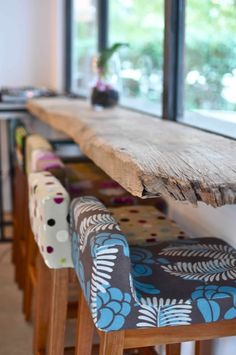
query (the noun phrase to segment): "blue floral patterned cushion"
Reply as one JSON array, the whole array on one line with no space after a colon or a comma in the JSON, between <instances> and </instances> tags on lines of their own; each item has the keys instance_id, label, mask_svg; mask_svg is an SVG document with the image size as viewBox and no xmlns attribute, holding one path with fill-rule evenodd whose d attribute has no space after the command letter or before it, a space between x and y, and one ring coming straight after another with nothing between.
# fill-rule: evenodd
<instances>
[{"instance_id":1,"label":"blue floral patterned cushion","mask_svg":"<svg viewBox=\"0 0 236 355\"><path fill-rule=\"evenodd\" d=\"M236 250L220 239L214 238L199 238L180 240L176 239L158 242L149 246L145 245L129 246L124 236L114 218L101 202L92 197L83 197L73 201L71 207L71 232L73 237L72 256L76 271L91 312L96 327L106 332L123 329L185 325L196 323L205 323L236 318Z\"/></svg>"}]
</instances>

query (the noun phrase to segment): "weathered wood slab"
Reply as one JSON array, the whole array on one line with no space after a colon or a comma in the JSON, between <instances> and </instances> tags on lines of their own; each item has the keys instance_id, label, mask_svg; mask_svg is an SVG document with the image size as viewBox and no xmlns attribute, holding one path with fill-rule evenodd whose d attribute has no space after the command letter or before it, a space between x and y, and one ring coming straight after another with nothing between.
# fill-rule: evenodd
<instances>
[{"instance_id":1,"label":"weathered wood slab","mask_svg":"<svg viewBox=\"0 0 236 355\"><path fill-rule=\"evenodd\" d=\"M148 197L160 194L182 201L189 201L195 205L199 200L215 207L236 203L236 141L225 138L171 122L161 120L139 113L119 108L96 111L86 101L64 98L30 100L28 104L29 111L43 121L55 128L67 134L79 144L82 151L109 175L135 196Z\"/></svg>"}]
</instances>

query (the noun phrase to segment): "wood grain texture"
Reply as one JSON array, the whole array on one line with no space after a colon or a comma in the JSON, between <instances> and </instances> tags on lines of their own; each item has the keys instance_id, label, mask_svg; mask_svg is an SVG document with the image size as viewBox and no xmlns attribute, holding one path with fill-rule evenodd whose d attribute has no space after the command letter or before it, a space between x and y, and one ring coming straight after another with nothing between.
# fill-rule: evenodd
<instances>
[{"instance_id":1,"label":"wood grain texture","mask_svg":"<svg viewBox=\"0 0 236 355\"><path fill-rule=\"evenodd\" d=\"M124 331L115 331L113 332L99 332L100 340L99 355L123 355L124 345Z\"/></svg>"},{"instance_id":2,"label":"wood grain texture","mask_svg":"<svg viewBox=\"0 0 236 355\"><path fill-rule=\"evenodd\" d=\"M180 355L181 353L181 344L179 343L175 344L170 344L166 345L166 355Z\"/></svg>"},{"instance_id":3,"label":"wood grain texture","mask_svg":"<svg viewBox=\"0 0 236 355\"><path fill-rule=\"evenodd\" d=\"M33 332L33 354L36 355L41 354L45 354L46 348L48 328L49 313L50 309L49 306L50 306L49 302L45 302L45 290L49 290L51 286L51 282L50 271L44 262L40 254L38 254L36 262L37 272L37 276L38 280L36 288L35 312Z\"/></svg>"},{"instance_id":4,"label":"wood grain texture","mask_svg":"<svg viewBox=\"0 0 236 355\"><path fill-rule=\"evenodd\" d=\"M173 344L185 342L190 341L201 341L206 340L215 339L228 336L236 336L236 319L231 320L208 323L188 325L186 326L176 326L156 328L127 330L125 332L124 349L139 347L160 345L163 344Z\"/></svg>"},{"instance_id":5,"label":"wood grain texture","mask_svg":"<svg viewBox=\"0 0 236 355\"><path fill-rule=\"evenodd\" d=\"M50 270L52 282L51 285L50 306L49 315L48 334L48 338L47 355L64 355L64 346L66 323L67 315L68 293L68 275L69 271L65 268L66 269L52 269Z\"/></svg>"},{"instance_id":6,"label":"wood grain texture","mask_svg":"<svg viewBox=\"0 0 236 355\"><path fill-rule=\"evenodd\" d=\"M91 355L92 351L93 341L93 337L95 330L94 324L92 319L91 314L84 296L81 289L79 299L78 315L77 320L76 343L76 349L74 354L77 355Z\"/></svg>"},{"instance_id":7,"label":"wood grain texture","mask_svg":"<svg viewBox=\"0 0 236 355\"><path fill-rule=\"evenodd\" d=\"M199 200L215 207L236 203L236 141L168 121L161 120L139 113L119 108L96 111L86 101L64 98L32 99L28 104L28 108L31 113L54 128L65 133L76 141L80 146L82 151L109 175L133 195L140 197L153 197L159 194L181 201L188 201L196 205Z\"/></svg>"}]
</instances>

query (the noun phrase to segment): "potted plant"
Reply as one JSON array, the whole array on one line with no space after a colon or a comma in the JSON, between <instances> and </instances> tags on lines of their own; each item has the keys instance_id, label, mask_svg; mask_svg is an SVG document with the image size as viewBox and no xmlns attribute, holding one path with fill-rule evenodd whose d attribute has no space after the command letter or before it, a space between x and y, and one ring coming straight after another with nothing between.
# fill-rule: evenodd
<instances>
[{"instance_id":1,"label":"potted plant","mask_svg":"<svg viewBox=\"0 0 236 355\"><path fill-rule=\"evenodd\" d=\"M119 99L119 94L117 90L110 84L108 79L109 71L109 61L113 55L120 47L129 45L125 43L115 43L109 48L104 49L99 55L97 61L97 67L98 77L96 82L92 89L91 100L92 105L96 106L107 107L113 107L118 103Z\"/></svg>"}]
</instances>

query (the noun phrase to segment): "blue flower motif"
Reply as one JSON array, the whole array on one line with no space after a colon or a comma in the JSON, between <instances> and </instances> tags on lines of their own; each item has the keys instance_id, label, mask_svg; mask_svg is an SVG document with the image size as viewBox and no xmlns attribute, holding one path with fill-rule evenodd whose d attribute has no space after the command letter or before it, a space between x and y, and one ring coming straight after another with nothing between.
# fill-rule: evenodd
<instances>
[{"instance_id":1,"label":"blue flower motif","mask_svg":"<svg viewBox=\"0 0 236 355\"><path fill-rule=\"evenodd\" d=\"M136 290L137 297L140 299L141 298L145 295L142 294L156 295L160 293L160 290L155 287L155 285L148 283L141 282L135 279L133 279L133 283Z\"/></svg>"},{"instance_id":2,"label":"blue flower motif","mask_svg":"<svg viewBox=\"0 0 236 355\"><path fill-rule=\"evenodd\" d=\"M98 328L104 331L113 331L118 330L122 328L125 322L126 317L127 317L131 310L130 301L131 303L131 295L128 293L123 293L119 288L108 287L105 293L99 292L97 296L97 305L98 315L97 324L96 324Z\"/></svg>"},{"instance_id":3,"label":"blue flower motif","mask_svg":"<svg viewBox=\"0 0 236 355\"><path fill-rule=\"evenodd\" d=\"M224 315L224 319L232 319L236 317L236 287L224 286L208 285L206 286L201 286L197 287L195 291L192 294L192 299L196 301L197 306L203 317L206 322L211 322L216 321L219 319L221 311L220 306L217 300L225 298L231 298L233 302L233 306L229 309L228 309Z\"/></svg>"},{"instance_id":4,"label":"blue flower motif","mask_svg":"<svg viewBox=\"0 0 236 355\"><path fill-rule=\"evenodd\" d=\"M132 271L133 277L148 276L152 275L152 269L149 265L154 263L154 261L152 258L152 253L148 250L144 248L135 247L131 247L131 255Z\"/></svg>"},{"instance_id":5,"label":"blue flower motif","mask_svg":"<svg viewBox=\"0 0 236 355\"><path fill-rule=\"evenodd\" d=\"M110 246L121 246L123 247L123 251L125 256L129 257L129 248L126 239L122 234L108 233L101 233L92 238L91 241L91 254L93 258L97 255L96 254L97 249L102 250L102 246L105 249Z\"/></svg>"}]
</instances>

